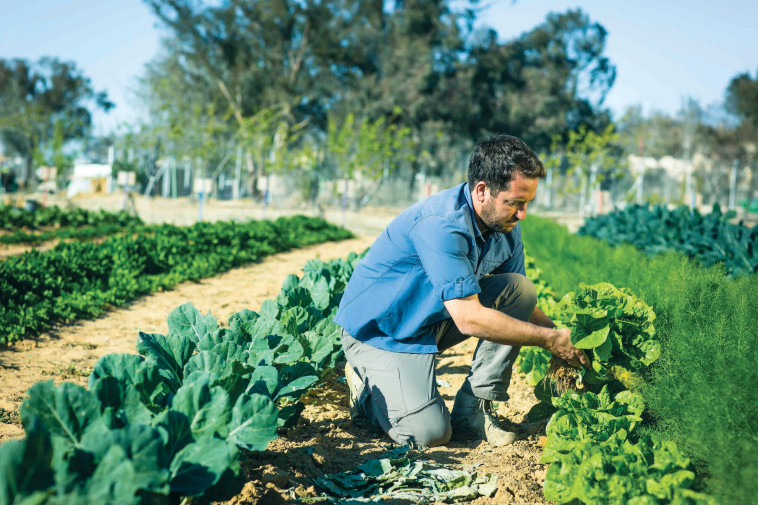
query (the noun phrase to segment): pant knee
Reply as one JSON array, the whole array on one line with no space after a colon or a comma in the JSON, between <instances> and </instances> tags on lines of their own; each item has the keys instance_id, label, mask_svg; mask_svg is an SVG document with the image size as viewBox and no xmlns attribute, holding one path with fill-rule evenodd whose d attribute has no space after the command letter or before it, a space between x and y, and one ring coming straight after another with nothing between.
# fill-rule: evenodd
<instances>
[{"instance_id":1,"label":"pant knee","mask_svg":"<svg viewBox=\"0 0 758 505\"><path fill-rule=\"evenodd\" d=\"M431 447L443 445L449 443L452 433L450 418L444 419L437 418L434 422L428 422L421 426L416 428L416 444Z\"/></svg>"},{"instance_id":2,"label":"pant knee","mask_svg":"<svg viewBox=\"0 0 758 505\"><path fill-rule=\"evenodd\" d=\"M452 433L450 414L440 396L436 401L422 410L409 415L398 422L389 434L397 443L411 443L421 446L432 447L446 444L450 440Z\"/></svg>"},{"instance_id":3,"label":"pant knee","mask_svg":"<svg viewBox=\"0 0 758 505\"><path fill-rule=\"evenodd\" d=\"M442 397L438 397L420 410L392 422L392 428L386 432L397 444L410 444L429 447L433 447L448 443L453 431L450 422L450 414Z\"/></svg>"},{"instance_id":4,"label":"pant knee","mask_svg":"<svg viewBox=\"0 0 758 505\"><path fill-rule=\"evenodd\" d=\"M524 304L531 307L533 311L537 304L537 295L536 288L530 279L520 274L515 274L518 276L519 288L521 291L521 296L524 297Z\"/></svg>"},{"instance_id":5,"label":"pant knee","mask_svg":"<svg viewBox=\"0 0 758 505\"><path fill-rule=\"evenodd\" d=\"M537 294L535 286L526 276L516 273L498 274L493 281L491 289L495 289L498 295L494 302L493 307L519 319L528 320L537 305Z\"/></svg>"}]
</instances>

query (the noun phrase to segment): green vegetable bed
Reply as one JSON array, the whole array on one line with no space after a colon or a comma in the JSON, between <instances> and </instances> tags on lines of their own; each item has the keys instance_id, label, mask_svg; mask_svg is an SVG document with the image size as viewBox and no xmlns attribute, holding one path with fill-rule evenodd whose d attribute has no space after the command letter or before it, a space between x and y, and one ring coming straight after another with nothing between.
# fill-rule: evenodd
<instances>
[{"instance_id":1,"label":"green vegetable bed","mask_svg":"<svg viewBox=\"0 0 758 505\"><path fill-rule=\"evenodd\" d=\"M629 245L611 246L594 238L571 235L563 226L532 216L522 230L526 249L540 267L543 279L560 295L574 290L581 281L590 284L605 282L630 290L652 307L656 315L655 328L661 344L661 355L651 366L647 382L641 384L641 393L654 421L655 434L664 440L671 440L693 459L700 474L706 478L707 491L720 503L751 504L758 493L758 317L758 275L728 279L723 266L707 268L675 251L650 257ZM537 363L533 355L527 362Z\"/></svg>"},{"instance_id":2,"label":"green vegetable bed","mask_svg":"<svg viewBox=\"0 0 758 505\"><path fill-rule=\"evenodd\" d=\"M15 231L22 229L35 230L52 227L59 228L76 228L109 225L125 226L142 224L142 220L123 211L113 212L101 211L91 211L76 208L68 210L55 206L44 207L31 211L0 204L0 229Z\"/></svg>"},{"instance_id":3,"label":"green vegetable bed","mask_svg":"<svg viewBox=\"0 0 758 505\"><path fill-rule=\"evenodd\" d=\"M0 261L0 343L6 343L37 334L55 324L99 315L109 306L119 306L140 295L172 287L185 280L198 280L275 253L320 242L350 238L352 233L319 219L296 216L269 221L201 223L188 227L165 225L150 228L148 232L127 236L110 237L100 244L81 242L60 244L50 251L41 252L35 250Z\"/></svg>"},{"instance_id":4,"label":"green vegetable bed","mask_svg":"<svg viewBox=\"0 0 758 505\"><path fill-rule=\"evenodd\" d=\"M118 504L123 505L170 505L189 502L191 496L193 504L229 499L239 492L246 479L240 463L254 451L262 451L277 435L277 428L294 424L303 408L300 397L330 371L341 356L340 330L332 320L345 286L359 258L354 253L346 260L307 262L302 278L290 274L276 300L267 300L258 312L245 310L231 316L225 329L211 314L203 315L190 304L181 305L168 316L168 335L140 333L136 354L109 354L99 360L89 378L88 389L69 383L40 382L33 386L20 410L27 438L0 445L0 505Z\"/></svg>"},{"instance_id":5,"label":"green vegetable bed","mask_svg":"<svg viewBox=\"0 0 758 505\"><path fill-rule=\"evenodd\" d=\"M729 277L758 273L758 226L749 228L740 224L732 224L727 221L736 215L734 211L723 214L717 204L710 214L702 215L697 211L691 212L685 205L672 210L664 206L630 205L623 209L587 219L584 225L579 229L578 234L596 237L614 245L629 243L651 255L670 250L677 250L709 267L718 263L723 264Z\"/></svg>"}]
</instances>

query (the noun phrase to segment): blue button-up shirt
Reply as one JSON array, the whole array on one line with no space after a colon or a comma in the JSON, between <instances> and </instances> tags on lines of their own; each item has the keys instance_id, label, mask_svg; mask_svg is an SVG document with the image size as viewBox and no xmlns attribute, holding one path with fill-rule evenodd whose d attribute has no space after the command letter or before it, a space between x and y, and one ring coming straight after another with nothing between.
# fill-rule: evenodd
<instances>
[{"instance_id":1,"label":"blue button-up shirt","mask_svg":"<svg viewBox=\"0 0 758 505\"><path fill-rule=\"evenodd\" d=\"M435 325L450 316L443 303L447 300L465 297L480 293L479 280L489 273L525 273L523 246L519 224L507 233L491 232L486 241L476 223L469 185L464 183L432 196L406 209L393 220L375 242L369 252L357 266L344 292L335 321L357 340L387 351L415 353L433 353L438 351L433 330Z\"/></svg>"}]
</instances>

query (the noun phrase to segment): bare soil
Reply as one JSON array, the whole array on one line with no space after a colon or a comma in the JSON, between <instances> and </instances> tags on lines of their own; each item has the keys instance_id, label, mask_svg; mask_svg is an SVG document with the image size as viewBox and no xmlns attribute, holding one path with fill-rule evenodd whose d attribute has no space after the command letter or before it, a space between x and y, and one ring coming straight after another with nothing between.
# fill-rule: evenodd
<instances>
[{"instance_id":1,"label":"bare soil","mask_svg":"<svg viewBox=\"0 0 758 505\"><path fill-rule=\"evenodd\" d=\"M203 312L210 311L222 321L243 308L257 310L263 301L276 296L286 275L299 272L307 260L316 257L328 260L345 256L351 251L359 252L370 246L379 231L386 223L391 212L375 211L370 215L348 216L348 227L360 234L357 239L313 246L268 257L258 263L236 269L198 283L186 282L172 290L143 297L122 308L111 310L98 319L61 326L35 339L26 340L0 350L0 441L24 437L17 412L29 387L41 380L70 381L84 385L96 361L107 353L134 353L138 331L167 333L166 318L171 310L189 300ZM283 430L263 453L250 453L243 466L247 481L244 489L227 505L296 503L297 498L318 494L311 480L321 474L351 470L364 461L375 458L391 447L391 440L380 432L350 420L347 405L347 386L338 380L344 373L339 369L322 385L305 396L306 409L294 429ZM524 416L536 401L529 386L521 375L515 374L510 390L511 400L498 406L500 416L520 433L520 439L511 446L498 449L485 442L451 442L448 446L430 449L421 456L442 463L469 464L481 463L479 470L498 475L498 491L493 498L480 498L472 502L478 505L506 503L522 504L543 504L542 486L547 466L539 464L545 424L528 425ZM476 342L472 338L438 357L438 380L451 384L439 388L449 407L467 372Z\"/></svg>"}]
</instances>

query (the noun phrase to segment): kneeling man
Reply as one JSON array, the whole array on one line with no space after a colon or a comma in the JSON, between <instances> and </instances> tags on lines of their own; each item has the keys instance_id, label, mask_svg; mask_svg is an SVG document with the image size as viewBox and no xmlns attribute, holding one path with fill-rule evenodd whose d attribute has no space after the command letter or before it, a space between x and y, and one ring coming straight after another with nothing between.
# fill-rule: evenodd
<instances>
[{"instance_id":1,"label":"kneeling man","mask_svg":"<svg viewBox=\"0 0 758 505\"><path fill-rule=\"evenodd\" d=\"M398 443L431 446L445 444L452 438L479 438L495 445L506 445L516 440L516 434L499 427L491 402L507 400L512 367L521 346L539 345L576 367L589 364L584 352L572 346L567 329L560 329L537 307L534 285L525 277L524 254L520 226L536 193L539 180L546 175L543 164L524 142L514 137L500 134L477 143L469 161L468 182L441 192L406 209L390 223L355 270L344 293L335 321L342 327L342 344L348 363L346 368L352 417L365 416ZM478 339L470 370L450 413L436 388L435 355L471 337Z\"/></svg>"}]
</instances>

